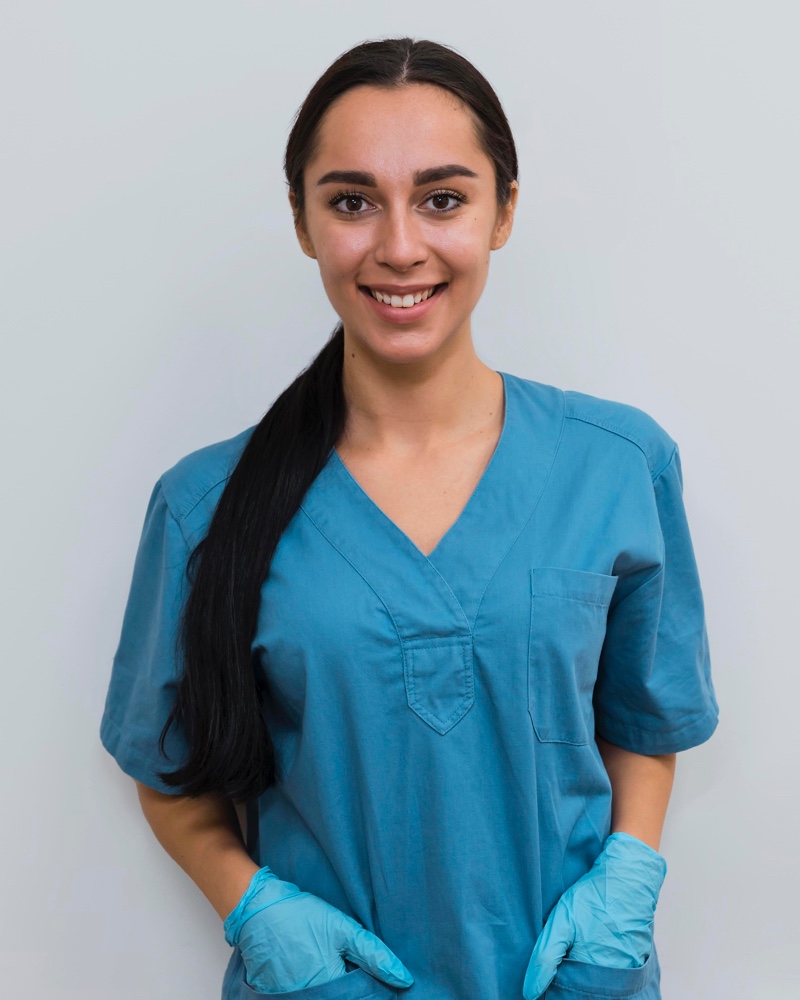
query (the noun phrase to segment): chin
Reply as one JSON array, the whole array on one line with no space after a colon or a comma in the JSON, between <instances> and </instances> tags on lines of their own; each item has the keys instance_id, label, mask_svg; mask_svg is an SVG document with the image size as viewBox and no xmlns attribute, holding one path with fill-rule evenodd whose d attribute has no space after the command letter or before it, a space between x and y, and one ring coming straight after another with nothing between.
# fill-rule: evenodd
<instances>
[{"instance_id":1,"label":"chin","mask_svg":"<svg viewBox=\"0 0 800 1000\"><path fill-rule=\"evenodd\" d=\"M436 355L442 344L409 344L399 345L394 349L385 344L369 345L370 352L388 363L400 365L409 365L426 361Z\"/></svg>"},{"instance_id":2,"label":"chin","mask_svg":"<svg viewBox=\"0 0 800 1000\"><path fill-rule=\"evenodd\" d=\"M357 346L366 352L395 363L410 363L422 361L434 355L443 348L449 339L448 335L438 332L421 329L390 330L382 331L371 330L365 334L348 332L352 329L345 321L345 329L346 337L352 347Z\"/></svg>"}]
</instances>

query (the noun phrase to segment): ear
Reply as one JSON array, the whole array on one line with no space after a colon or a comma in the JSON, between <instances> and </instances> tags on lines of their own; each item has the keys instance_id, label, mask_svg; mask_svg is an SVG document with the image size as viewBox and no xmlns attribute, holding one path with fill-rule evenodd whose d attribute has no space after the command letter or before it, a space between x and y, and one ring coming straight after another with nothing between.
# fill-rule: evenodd
<instances>
[{"instance_id":1,"label":"ear","mask_svg":"<svg viewBox=\"0 0 800 1000\"><path fill-rule=\"evenodd\" d=\"M498 209L497 218L490 249L495 250L500 248L507 242L512 230L514 213L519 193L519 188L517 180L512 180L510 185L509 198L507 204Z\"/></svg>"},{"instance_id":2,"label":"ear","mask_svg":"<svg viewBox=\"0 0 800 1000\"><path fill-rule=\"evenodd\" d=\"M316 259L316 255L314 251L313 244L308 234L305 226L303 217L298 215L296 198L293 191L289 190L288 196L294 220L294 225L297 238L303 252L312 259Z\"/></svg>"}]
</instances>

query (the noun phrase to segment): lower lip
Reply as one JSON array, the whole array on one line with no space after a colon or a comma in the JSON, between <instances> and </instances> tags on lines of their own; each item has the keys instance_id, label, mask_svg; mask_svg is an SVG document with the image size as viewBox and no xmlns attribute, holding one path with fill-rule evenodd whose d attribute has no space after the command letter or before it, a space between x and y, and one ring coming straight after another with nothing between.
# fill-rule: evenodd
<instances>
[{"instance_id":1,"label":"lower lip","mask_svg":"<svg viewBox=\"0 0 800 1000\"><path fill-rule=\"evenodd\" d=\"M427 315L446 290L448 285L444 284L438 286L433 294L427 299L407 308L391 306L375 299L373 295L362 287L358 289L367 299L379 317L393 323L400 325L413 323Z\"/></svg>"}]
</instances>

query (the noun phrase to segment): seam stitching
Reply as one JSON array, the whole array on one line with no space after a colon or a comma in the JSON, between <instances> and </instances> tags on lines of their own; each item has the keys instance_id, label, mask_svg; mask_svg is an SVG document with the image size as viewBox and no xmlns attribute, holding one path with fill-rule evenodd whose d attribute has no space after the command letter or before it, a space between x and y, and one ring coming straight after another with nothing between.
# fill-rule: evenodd
<instances>
[{"instance_id":1,"label":"seam stitching","mask_svg":"<svg viewBox=\"0 0 800 1000\"><path fill-rule=\"evenodd\" d=\"M628 431L623 431L596 418L591 417L571 412L567 410L566 418L577 420L604 430L630 442L640 450L645 458L647 466L652 478L653 474L650 459L647 450L642 441Z\"/></svg>"},{"instance_id":2,"label":"seam stitching","mask_svg":"<svg viewBox=\"0 0 800 1000\"><path fill-rule=\"evenodd\" d=\"M547 598L570 601L570 602L604 608L608 607L608 602L592 600L585 598L566 596L562 594L551 593L537 590L533 592L533 598L539 598L543 597Z\"/></svg>"},{"instance_id":3,"label":"seam stitching","mask_svg":"<svg viewBox=\"0 0 800 1000\"><path fill-rule=\"evenodd\" d=\"M351 567L359 576L376 596L385 609L395 629L397 636L402 648L402 637L396 621L390 609L380 594L370 582L363 574L338 546L332 540L314 519L305 507L301 503L300 508L314 527Z\"/></svg>"},{"instance_id":4,"label":"seam stitching","mask_svg":"<svg viewBox=\"0 0 800 1000\"><path fill-rule=\"evenodd\" d=\"M694 720L677 729L664 730L663 728L651 729L623 722L607 712L601 713L597 711L596 716L617 725L626 730L647 735L665 736L669 737L678 736L687 730L694 728L699 724L709 719L719 717L719 712L712 709L697 715Z\"/></svg>"},{"instance_id":5,"label":"seam stitching","mask_svg":"<svg viewBox=\"0 0 800 1000\"><path fill-rule=\"evenodd\" d=\"M668 460L657 474L652 476L653 483L655 486L656 481L660 478L673 463L678 452L677 444L673 449Z\"/></svg>"}]
</instances>

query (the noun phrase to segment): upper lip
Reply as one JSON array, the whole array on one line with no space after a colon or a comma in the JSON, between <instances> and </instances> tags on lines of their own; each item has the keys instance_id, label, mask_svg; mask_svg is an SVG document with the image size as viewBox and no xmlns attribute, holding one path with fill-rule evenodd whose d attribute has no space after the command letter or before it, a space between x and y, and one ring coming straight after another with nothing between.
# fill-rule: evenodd
<instances>
[{"instance_id":1,"label":"upper lip","mask_svg":"<svg viewBox=\"0 0 800 1000\"><path fill-rule=\"evenodd\" d=\"M415 286L403 286L390 284L384 285L383 284L367 285L363 286L371 290L378 291L388 294L395 294L399 295L414 294L418 292L422 292L435 287L444 282L434 282L434 283L414 285Z\"/></svg>"}]
</instances>

